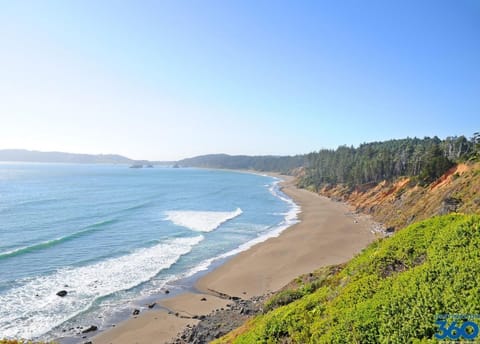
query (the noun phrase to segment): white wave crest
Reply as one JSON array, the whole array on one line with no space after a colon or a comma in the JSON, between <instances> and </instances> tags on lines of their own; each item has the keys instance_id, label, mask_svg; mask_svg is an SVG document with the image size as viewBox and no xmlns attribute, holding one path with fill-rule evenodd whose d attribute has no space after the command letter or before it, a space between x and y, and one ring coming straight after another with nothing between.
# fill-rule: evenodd
<instances>
[{"instance_id":1,"label":"white wave crest","mask_svg":"<svg viewBox=\"0 0 480 344\"><path fill-rule=\"evenodd\" d=\"M235 211L229 212L205 211L165 211L166 219L178 226L185 227L195 231L210 232L216 229L224 223L240 215L244 212L238 207Z\"/></svg>"},{"instance_id":2,"label":"white wave crest","mask_svg":"<svg viewBox=\"0 0 480 344\"><path fill-rule=\"evenodd\" d=\"M205 238L197 235L197 237L173 239L149 248L139 249L130 254L116 258L112 258L87 266L61 269L50 275L26 280L18 287L9 290L4 294L0 294L0 333L2 337L12 338L17 337L34 339L40 336L90 307L99 298L120 291L129 289L151 279L162 270L170 267L183 255L191 251L192 247ZM62 289L68 290L68 295L62 298L55 294Z\"/></svg>"},{"instance_id":3,"label":"white wave crest","mask_svg":"<svg viewBox=\"0 0 480 344\"><path fill-rule=\"evenodd\" d=\"M277 237L285 230L291 226L299 222L298 215L301 211L301 207L298 205L290 198L282 192L279 188L280 179L274 177L274 183L265 185L265 187L268 187L271 194L286 203L290 206L288 212L275 215L283 215L284 219L278 224L270 228L270 230L240 245L236 248L214 257L204 260L192 268L183 275L183 277L191 276L198 272L207 270L212 264L214 262L218 260L227 258L249 249L254 246L271 238Z\"/></svg>"},{"instance_id":4,"label":"white wave crest","mask_svg":"<svg viewBox=\"0 0 480 344\"><path fill-rule=\"evenodd\" d=\"M290 225L294 224L298 222L298 215L301 211L301 209L291 198L287 196L281 191L279 187L280 179L276 178L269 188L270 193L274 196L278 198L289 205L290 207L289 211L285 215L285 222Z\"/></svg>"}]
</instances>

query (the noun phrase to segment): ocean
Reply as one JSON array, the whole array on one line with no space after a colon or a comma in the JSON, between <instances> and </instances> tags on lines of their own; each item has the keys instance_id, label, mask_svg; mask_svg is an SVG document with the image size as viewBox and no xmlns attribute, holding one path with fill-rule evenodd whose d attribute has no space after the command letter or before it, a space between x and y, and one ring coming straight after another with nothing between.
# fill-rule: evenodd
<instances>
[{"instance_id":1,"label":"ocean","mask_svg":"<svg viewBox=\"0 0 480 344\"><path fill-rule=\"evenodd\" d=\"M145 300L155 300L165 289L176 291L191 287L192 278L231 256L279 233L297 221L298 206L278 189L278 179L262 175L229 171L163 167L132 169L122 165L99 165L0 163L0 338L48 339L72 336L78 332L77 326L97 325L101 330L130 315L132 309L145 307ZM61 298L55 294L61 290L67 290L67 296ZM189 281L186 285L181 285L180 280Z\"/></svg>"}]
</instances>

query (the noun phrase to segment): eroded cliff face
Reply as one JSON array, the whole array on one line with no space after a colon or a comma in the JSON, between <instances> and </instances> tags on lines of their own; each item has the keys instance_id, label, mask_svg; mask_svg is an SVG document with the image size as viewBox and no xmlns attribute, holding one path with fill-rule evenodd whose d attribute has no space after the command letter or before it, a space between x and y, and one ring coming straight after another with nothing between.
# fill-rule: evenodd
<instances>
[{"instance_id":1,"label":"eroded cliff face","mask_svg":"<svg viewBox=\"0 0 480 344\"><path fill-rule=\"evenodd\" d=\"M394 182L386 182L366 184L350 188L344 185L326 186L319 190L319 193L336 200L345 201L361 211L372 215L374 219L382 223L387 227L393 227L397 230L411 223L436 215L446 214L452 212L467 213L480 213L480 163L473 164L459 164L452 168L434 182L424 187L417 185L408 178L400 178Z\"/></svg>"}]
</instances>

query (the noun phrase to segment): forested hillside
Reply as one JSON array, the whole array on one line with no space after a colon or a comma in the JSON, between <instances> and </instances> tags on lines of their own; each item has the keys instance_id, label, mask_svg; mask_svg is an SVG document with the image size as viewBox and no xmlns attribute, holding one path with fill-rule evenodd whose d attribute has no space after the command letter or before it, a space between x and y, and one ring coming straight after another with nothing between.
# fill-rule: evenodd
<instances>
[{"instance_id":1,"label":"forested hillside","mask_svg":"<svg viewBox=\"0 0 480 344\"><path fill-rule=\"evenodd\" d=\"M421 184L425 185L435 180L452 167L455 163L478 158L480 150L480 134L476 132L470 140L463 136L457 137L451 137L441 140L437 137L430 138L426 137L422 139L413 138L361 144L358 148L342 146L333 151L325 149L307 155L305 173L300 181L301 186L317 189L326 184L347 184L351 186L369 183L377 183L385 180L390 181L402 176L411 177Z\"/></svg>"},{"instance_id":2,"label":"forested hillside","mask_svg":"<svg viewBox=\"0 0 480 344\"><path fill-rule=\"evenodd\" d=\"M373 215L374 219L395 230L422 219L451 212L478 213L480 209L480 138L480 134L476 133L469 140L463 136L441 140L436 137L420 139L415 138L363 144L356 148L340 147L336 150L324 150L308 155L307 165L299 179L299 185L336 200L346 201L359 211Z\"/></svg>"},{"instance_id":3,"label":"forested hillside","mask_svg":"<svg viewBox=\"0 0 480 344\"><path fill-rule=\"evenodd\" d=\"M290 174L296 169L305 166L306 160L305 155L289 156L250 156L240 155L234 156L223 154L213 154L209 155L205 155L178 161L177 164L182 167L220 168L221 169L237 169L252 170L270 172L278 172L286 174Z\"/></svg>"},{"instance_id":4,"label":"forested hillside","mask_svg":"<svg viewBox=\"0 0 480 344\"><path fill-rule=\"evenodd\" d=\"M345 265L322 268L307 277L298 278L289 288L279 292L264 305L265 312L215 343L424 343L437 342L434 336L438 331L437 315L442 314L480 314L480 304L477 297L480 292L480 283L474 278L478 273L480 244L480 136L477 132L470 140L465 137L406 139L362 144L358 148L342 146L335 150L324 150L306 155L306 164L299 179L299 185L332 198L349 202L360 211L372 214L374 218L392 228L402 230L372 244L359 255ZM472 327L464 326L466 319L459 319L456 338L466 340L477 336ZM455 324L451 319L447 319L447 325Z\"/></svg>"},{"instance_id":5,"label":"forested hillside","mask_svg":"<svg viewBox=\"0 0 480 344\"><path fill-rule=\"evenodd\" d=\"M313 188L317 189L326 184L341 184L356 185L379 182L385 180L390 181L402 176L415 177L415 182L425 185L431 182L443 174L456 163L478 158L480 154L480 133L475 133L473 137L468 139L464 136L454 137L448 137L442 140L437 137L410 138L378 142L364 143L357 147L340 146L336 149L324 149L304 155L288 156L256 156L217 154L205 155L181 160L176 163L182 167L221 168L219 169L243 169L301 175L300 186Z\"/></svg>"}]
</instances>

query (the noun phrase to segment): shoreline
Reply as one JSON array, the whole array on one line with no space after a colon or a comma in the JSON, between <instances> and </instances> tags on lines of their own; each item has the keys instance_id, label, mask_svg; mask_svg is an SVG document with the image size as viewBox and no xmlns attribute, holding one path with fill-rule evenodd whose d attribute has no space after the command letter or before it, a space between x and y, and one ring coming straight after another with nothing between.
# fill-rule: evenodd
<instances>
[{"instance_id":1,"label":"shoreline","mask_svg":"<svg viewBox=\"0 0 480 344\"><path fill-rule=\"evenodd\" d=\"M231 299L246 299L262 296L280 289L299 275L311 272L323 266L345 262L374 240L376 236L370 232L375 223L367 216L361 215L356 219L351 218L352 210L348 205L336 202L312 192L295 188L293 177L272 173L262 174L281 179L279 187L301 210L297 217L299 222L285 229L277 236L271 237L246 249L225 260L219 265L196 280L192 291L188 291L157 301L154 309L145 311L122 322L117 326L103 331L84 341L99 344L163 343L173 341L179 333L196 324L208 314L234 305ZM250 174L253 171L234 171Z\"/></svg>"},{"instance_id":2,"label":"shoreline","mask_svg":"<svg viewBox=\"0 0 480 344\"><path fill-rule=\"evenodd\" d=\"M202 292L217 292L242 298L255 297L274 292L280 289L300 275L309 273L323 266L342 263L348 260L375 239L375 235L370 231L375 222L365 215L352 216L354 209L344 203L339 203L309 191L297 188L292 177L281 182L281 190L297 204L301 210L298 216L299 222L282 231L279 236L271 238L237 254L234 258L226 262L213 271L202 277L196 282L195 287ZM285 178L277 174L268 175L279 178Z\"/></svg>"}]
</instances>

